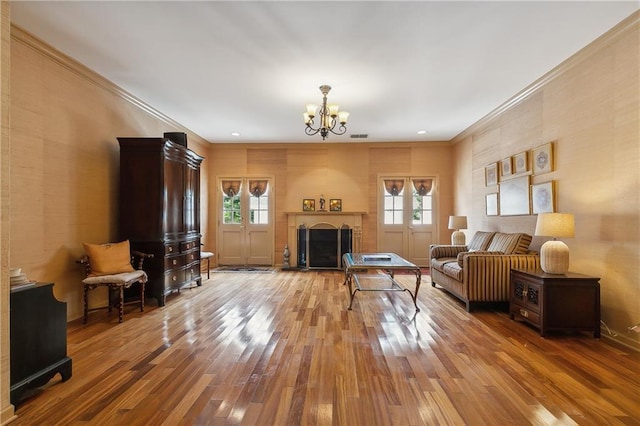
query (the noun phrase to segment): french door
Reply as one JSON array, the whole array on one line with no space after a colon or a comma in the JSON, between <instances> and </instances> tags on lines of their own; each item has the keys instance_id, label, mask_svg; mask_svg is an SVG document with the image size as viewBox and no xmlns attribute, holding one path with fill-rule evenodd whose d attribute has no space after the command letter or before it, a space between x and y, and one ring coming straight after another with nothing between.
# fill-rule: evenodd
<instances>
[{"instance_id":1,"label":"french door","mask_svg":"<svg viewBox=\"0 0 640 426\"><path fill-rule=\"evenodd\" d=\"M217 240L218 264L223 265L273 265L273 234L273 190L272 179L261 177L256 178L240 177L224 177L218 179L217 205L218 213Z\"/></svg>"},{"instance_id":2,"label":"french door","mask_svg":"<svg viewBox=\"0 0 640 426\"><path fill-rule=\"evenodd\" d=\"M378 195L379 195L378 236L377 247L379 252L393 252L419 266L428 266L430 261L429 252L429 246L433 243L436 232L436 177L399 177L393 176L379 178Z\"/></svg>"}]
</instances>

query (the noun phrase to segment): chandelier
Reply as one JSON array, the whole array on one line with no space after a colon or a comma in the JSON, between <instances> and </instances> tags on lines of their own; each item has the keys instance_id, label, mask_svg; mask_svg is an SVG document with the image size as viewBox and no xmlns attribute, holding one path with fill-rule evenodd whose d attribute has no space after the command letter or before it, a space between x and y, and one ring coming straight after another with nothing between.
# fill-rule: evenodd
<instances>
[{"instance_id":1,"label":"chandelier","mask_svg":"<svg viewBox=\"0 0 640 426\"><path fill-rule=\"evenodd\" d=\"M313 104L306 104L307 112L303 113L305 125L305 133L310 136L320 133L324 141L330 132L336 135L343 135L346 131L346 124L349 114L347 111L339 111L339 105L327 105L327 95L331 88L329 85L322 85L319 88L323 95L323 100L318 112L318 106ZM317 112L319 116L318 125L314 128L314 119ZM338 122L340 124L339 128L335 129Z\"/></svg>"}]
</instances>

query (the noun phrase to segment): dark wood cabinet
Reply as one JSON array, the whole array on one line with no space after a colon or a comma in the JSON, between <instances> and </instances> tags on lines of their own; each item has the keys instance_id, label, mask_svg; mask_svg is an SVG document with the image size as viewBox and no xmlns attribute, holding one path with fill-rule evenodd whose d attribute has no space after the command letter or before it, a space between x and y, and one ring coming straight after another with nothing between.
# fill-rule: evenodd
<instances>
[{"instance_id":1,"label":"dark wood cabinet","mask_svg":"<svg viewBox=\"0 0 640 426\"><path fill-rule=\"evenodd\" d=\"M194 284L201 285L200 265L200 166L203 158L184 146L163 138L123 138L118 138L120 145L119 235L121 240L129 239L132 249L155 255L145 262L145 270L150 278L145 290L148 296L156 298L159 306L164 306L166 294Z\"/></svg>"},{"instance_id":2,"label":"dark wood cabinet","mask_svg":"<svg viewBox=\"0 0 640 426\"><path fill-rule=\"evenodd\" d=\"M580 331L584 330L593 332L594 337L600 337L600 293L599 278L584 275L570 272L561 275L555 274L548 274L540 270L529 271L513 269L511 273L510 304L510 318L523 320L539 328L541 336L545 336L549 330L557 330Z\"/></svg>"},{"instance_id":3,"label":"dark wood cabinet","mask_svg":"<svg viewBox=\"0 0 640 426\"><path fill-rule=\"evenodd\" d=\"M12 404L17 405L24 394L27 390L43 386L59 372L64 382L72 376L72 360L67 355L67 314L66 303L56 300L53 293L53 283L40 283L34 286L11 289L10 297L10 399Z\"/></svg>"}]
</instances>

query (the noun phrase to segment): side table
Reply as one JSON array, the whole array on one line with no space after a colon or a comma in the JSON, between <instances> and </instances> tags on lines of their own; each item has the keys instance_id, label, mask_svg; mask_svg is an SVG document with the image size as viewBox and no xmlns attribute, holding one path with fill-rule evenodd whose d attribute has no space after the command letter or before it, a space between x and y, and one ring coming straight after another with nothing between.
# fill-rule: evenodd
<instances>
[{"instance_id":1,"label":"side table","mask_svg":"<svg viewBox=\"0 0 640 426\"><path fill-rule=\"evenodd\" d=\"M539 269L535 270L526 270L512 269L511 274L510 299L510 318L522 320L538 328L543 337L551 330L584 331L592 331L594 338L600 338L600 287L598 278L570 272L563 274L548 274Z\"/></svg>"}]
</instances>

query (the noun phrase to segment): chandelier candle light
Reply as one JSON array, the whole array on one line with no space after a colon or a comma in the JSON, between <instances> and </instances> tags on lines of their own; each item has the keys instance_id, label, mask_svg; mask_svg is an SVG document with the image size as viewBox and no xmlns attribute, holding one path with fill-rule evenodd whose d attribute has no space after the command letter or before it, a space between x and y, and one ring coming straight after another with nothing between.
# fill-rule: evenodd
<instances>
[{"instance_id":1,"label":"chandelier candle light","mask_svg":"<svg viewBox=\"0 0 640 426\"><path fill-rule=\"evenodd\" d=\"M467 216L450 216L449 218L448 229L456 230L451 234L451 245L465 245L465 234L459 230L462 229L467 229Z\"/></svg>"},{"instance_id":2,"label":"chandelier candle light","mask_svg":"<svg viewBox=\"0 0 640 426\"><path fill-rule=\"evenodd\" d=\"M323 100L319 110L316 104L306 104L307 112L303 113L305 125L305 133L310 136L320 133L324 141L330 132L339 136L346 132L346 125L349 113L345 111L339 111L339 105L327 105L327 95L331 88L329 85L322 85L319 88L323 95ZM314 121L317 111L319 115L318 126L314 127ZM339 129L335 129L337 122L340 123Z\"/></svg>"},{"instance_id":3,"label":"chandelier candle light","mask_svg":"<svg viewBox=\"0 0 640 426\"><path fill-rule=\"evenodd\" d=\"M555 239L559 237L574 237L575 231L574 217L573 214L559 213L539 213L534 234L537 236L553 237L553 240L545 242L542 246L540 252L540 257L541 269L545 272L551 274L565 274L569 268L569 247L563 242Z\"/></svg>"}]
</instances>

